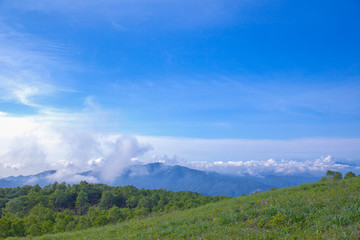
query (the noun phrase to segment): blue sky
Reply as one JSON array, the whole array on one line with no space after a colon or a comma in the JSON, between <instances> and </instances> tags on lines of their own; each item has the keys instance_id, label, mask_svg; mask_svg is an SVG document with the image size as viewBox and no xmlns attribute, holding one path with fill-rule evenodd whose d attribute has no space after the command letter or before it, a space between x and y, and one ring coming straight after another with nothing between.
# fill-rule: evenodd
<instances>
[{"instance_id":1,"label":"blue sky","mask_svg":"<svg viewBox=\"0 0 360 240\"><path fill-rule=\"evenodd\" d=\"M243 139L283 141L297 139L354 139L358 145L360 133L360 4L357 0L341 1L241 1L217 0L206 1L124 0L93 1L0 0L0 117L4 121L22 120L59 126L67 125L77 129L99 133L196 139ZM339 145L338 158L354 158L358 151L351 155L341 154L342 150ZM11 125L7 130L14 128L14 133L19 126ZM321 152L324 156L328 154L325 147ZM284 157L297 157L295 153ZM252 158L250 153L246 158Z\"/></svg>"}]
</instances>

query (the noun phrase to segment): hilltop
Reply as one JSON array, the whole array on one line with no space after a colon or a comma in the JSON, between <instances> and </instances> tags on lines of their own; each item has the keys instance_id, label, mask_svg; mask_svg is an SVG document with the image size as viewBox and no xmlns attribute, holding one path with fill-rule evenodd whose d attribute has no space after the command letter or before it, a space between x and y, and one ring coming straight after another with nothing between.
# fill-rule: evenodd
<instances>
[{"instance_id":1,"label":"hilltop","mask_svg":"<svg viewBox=\"0 0 360 240\"><path fill-rule=\"evenodd\" d=\"M324 179L316 183L304 184L299 186L281 189L274 189L266 192L252 194L231 199L227 199L188 210L155 215L143 218L135 219L114 225L52 235L45 235L36 239L185 239L195 238L214 239L358 239L360 232L360 176L339 180L331 178Z\"/></svg>"}]
</instances>

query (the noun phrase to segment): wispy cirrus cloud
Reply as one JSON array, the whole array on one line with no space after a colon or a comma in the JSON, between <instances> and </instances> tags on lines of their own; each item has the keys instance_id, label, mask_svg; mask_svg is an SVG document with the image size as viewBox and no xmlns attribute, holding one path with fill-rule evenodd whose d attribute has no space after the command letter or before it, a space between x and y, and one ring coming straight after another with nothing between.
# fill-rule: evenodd
<instances>
[{"instance_id":1,"label":"wispy cirrus cloud","mask_svg":"<svg viewBox=\"0 0 360 240\"><path fill-rule=\"evenodd\" d=\"M47 104L39 100L43 97L50 97L61 92L70 91L67 87L61 85L61 81L55 76L65 69L71 69L77 64L70 64L70 60L66 56L69 51L64 45L50 40L47 40L33 34L28 33L23 29L19 30L11 26L5 18L0 18L0 46L5 46L0 48L0 101L21 104L33 108L37 111L44 111L52 108Z\"/></svg>"},{"instance_id":2,"label":"wispy cirrus cloud","mask_svg":"<svg viewBox=\"0 0 360 240\"><path fill-rule=\"evenodd\" d=\"M33 99L39 96L49 96L56 91L56 87L50 84L31 80L37 74L28 72L29 73L17 73L15 78L11 78L10 76L6 77L0 77L0 90L2 94L0 98L4 101L13 101L17 103L23 104L27 106L32 107L39 109L46 106L39 104Z\"/></svg>"}]
</instances>

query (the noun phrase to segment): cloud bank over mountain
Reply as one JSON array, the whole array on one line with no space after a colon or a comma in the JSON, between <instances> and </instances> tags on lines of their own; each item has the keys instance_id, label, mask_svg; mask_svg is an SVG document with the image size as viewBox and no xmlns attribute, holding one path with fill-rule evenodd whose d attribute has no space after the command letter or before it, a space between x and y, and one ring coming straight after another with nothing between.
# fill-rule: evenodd
<instances>
[{"instance_id":1,"label":"cloud bank over mountain","mask_svg":"<svg viewBox=\"0 0 360 240\"><path fill-rule=\"evenodd\" d=\"M220 161L211 163L207 162L190 162L185 165L197 169L212 171L215 171L221 173L237 175L241 176L246 175L255 176L278 175L295 175L308 174L316 176L324 175L324 174L328 169L339 171L353 171L360 172L360 165L355 166L347 163L339 163L333 160L331 156L317 158L315 159L302 161L286 160L278 160L270 159L262 161L234 161L224 162Z\"/></svg>"},{"instance_id":2,"label":"cloud bank over mountain","mask_svg":"<svg viewBox=\"0 0 360 240\"><path fill-rule=\"evenodd\" d=\"M57 172L49 177L52 181L63 181L74 183L83 180L90 182L111 182L122 174L123 170L134 164L143 164L155 162L160 162L170 165L180 165L195 169L242 176L288 175L309 174L320 176L327 170L350 171L359 172L360 168L355 157L358 153L360 144L360 139L341 139L345 143L337 147L339 140L327 139L307 139L280 141L276 140L204 139L152 137L108 134L78 130L71 127L60 127L52 125L44 125L33 122L33 129L16 136L3 136L0 141L6 146L5 141L9 146L0 150L0 177L6 177L12 175L25 175L34 174L47 170L57 170ZM97 177L78 174L91 170L97 173ZM5 116L0 116L0 122L6 123ZM146 172L134 172L133 174L146 174ZM301 156L302 158L294 158L290 156ZM321 154L328 152L335 155Z\"/></svg>"}]
</instances>

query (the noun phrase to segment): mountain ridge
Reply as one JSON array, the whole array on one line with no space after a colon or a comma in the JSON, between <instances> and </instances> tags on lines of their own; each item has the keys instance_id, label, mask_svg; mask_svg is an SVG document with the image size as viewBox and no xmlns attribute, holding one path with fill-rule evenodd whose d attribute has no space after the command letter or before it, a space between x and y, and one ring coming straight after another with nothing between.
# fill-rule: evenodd
<instances>
[{"instance_id":1,"label":"mountain ridge","mask_svg":"<svg viewBox=\"0 0 360 240\"><path fill-rule=\"evenodd\" d=\"M143 165L139 164L130 166L124 169L122 173L117 176L112 182L103 182L109 185L116 186L133 185L138 188L153 189L164 189L172 191L190 191L205 195L214 196L222 196L235 197L251 193L257 191L262 192L274 188L278 188L287 187L309 182L313 182L320 179L312 176L281 176L269 175L260 177L250 176L240 176L224 174L193 169L183 166L177 165L171 166L158 162ZM50 177L58 172L55 170L49 170L37 174L26 176L20 175L16 177L12 176L0 179L0 187L14 187L28 185L36 185L45 186L55 181ZM99 171L91 170L75 174L79 176L92 177L95 179L101 179L101 175Z\"/></svg>"}]
</instances>

